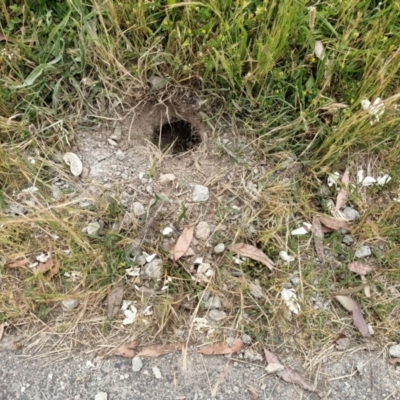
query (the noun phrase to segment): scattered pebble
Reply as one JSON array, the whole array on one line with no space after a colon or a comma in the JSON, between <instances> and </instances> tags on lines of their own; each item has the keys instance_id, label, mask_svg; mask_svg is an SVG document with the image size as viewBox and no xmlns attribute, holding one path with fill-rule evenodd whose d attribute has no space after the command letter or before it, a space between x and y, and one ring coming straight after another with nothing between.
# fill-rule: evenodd
<instances>
[{"instance_id":1,"label":"scattered pebble","mask_svg":"<svg viewBox=\"0 0 400 400\"><path fill-rule=\"evenodd\" d=\"M341 209L341 213L345 219L351 220L355 220L360 218L360 215L358 211L350 207L344 207L342 211Z\"/></svg>"},{"instance_id":2,"label":"scattered pebble","mask_svg":"<svg viewBox=\"0 0 400 400\"><path fill-rule=\"evenodd\" d=\"M279 255L283 261L290 262L294 261L294 257L290 256L286 251L281 251L279 254Z\"/></svg>"},{"instance_id":3,"label":"scattered pebble","mask_svg":"<svg viewBox=\"0 0 400 400\"><path fill-rule=\"evenodd\" d=\"M155 378L157 379L161 379L162 376L161 373L160 369L158 367L154 367L152 368Z\"/></svg>"},{"instance_id":4,"label":"scattered pebble","mask_svg":"<svg viewBox=\"0 0 400 400\"><path fill-rule=\"evenodd\" d=\"M349 346L350 344L350 340L347 338L341 338L336 341L336 346L335 346L337 350L342 351L346 350Z\"/></svg>"},{"instance_id":5,"label":"scattered pebble","mask_svg":"<svg viewBox=\"0 0 400 400\"><path fill-rule=\"evenodd\" d=\"M244 351L244 359L251 361L249 362L263 361L263 358L261 354L260 354L255 350L251 348L249 348Z\"/></svg>"},{"instance_id":6,"label":"scattered pebble","mask_svg":"<svg viewBox=\"0 0 400 400\"><path fill-rule=\"evenodd\" d=\"M290 281L294 287L297 287L300 283L300 279L298 277L294 277L290 279Z\"/></svg>"},{"instance_id":7,"label":"scattered pebble","mask_svg":"<svg viewBox=\"0 0 400 400\"><path fill-rule=\"evenodd\" d=\"M207 309L211 310L218 309L222 308L222 304L220 299L219 296L211 296L206 302L205 300L204 307Z\"/></svg>"},{"instance_id":8,"label":"scattered pebble","mask_svg":"<svg viewBox=\"0 0 400 400\"><path fill-rule=\"evenodd\" d=\"M209 190L207 187L200 185L194 185L193 189L192 200L195 202L204 202L208 200L209 198Z\"/></svg>"},{"instance_id":9,"label":"scattered pebble","mask_svg":"<svg viewBox=\"0 0 400 400\"><path fill-rule=\"evenodd\" d=\"M116 147L118 145L117 142L110 138L106 140L108 141L108 143L112 146Z\"/></svg>"},{"instance_id":10,"label":"scattered pebble","mask_svg":"<svg viewBox=\"0 0 400 400\"><path fill-rule=\"evenodd\" d=\"M251 337L250 336L246 334L242 334L241 337L242 342L246 345L250 345L252 341Z\"/></svg>"},{"instance_id":11,"label":"scattered pebble","mask_svg":"<svg viewBox=\"0 0 400 400\"><path fill-rule=\"evenodd\" d=\"M153 280L161 279L163 275L163 264L162 260L158 259L154 259L143 267L141 273L142 278L145 279L155 279Z\"/></svg>"},{"instance_id":12,"label":"scattered pebble","mask_svg":"<svg viewBox=\"0 0 400 400\"><path fill-rule=\"evenodd\" d=\"M233 386L233 391L237 393L239 393L240 390L239 387L235 386Z\"/></svg>"},{"instance_id":13,"label":"scattered pebble","mask_svg":"<svg viewBox=\"0 0 400 400\"><path fill-rule=\"evenodd\" d=\"M251 283L249 287L250 294L254 297L257 298L263 298L264 296L262 289L262 288L259 284L255 284Z\"/></svg>"},{"instance_id":14,"label":"scattered pebble","mask_svg":"<svg viewBox=\"0 0 400 400\"><path fill-rule=\"evenodd\" d=\"M80 175L82 179L86 179L89 175L89 168L85 167L83 167L81 175Z\"/></svg>"},{"instance_id":15,"label":"scattered pebble","mask_svg":"<svg viewBox=\"0 0 400 400\"><path fill-rule=\"evenodd\" d=\"M345 234L342 240L343 244L344 242L346 245L350 245L354 242L354 238L351 235Z\"/></svg>"},{"instance_id":16,"label":"scattered pebble","mask_svg":"<svg viewBox=\"0 0 400 400\"><path fill-rule=\"evenodd\" d=\"M132 371L134 372L138 372L142 369L143 365L143 362L139 356L135 356L132 360Z\"/></svg>"},{"instance_id":17,"label":"scattered pebble","mask_svg":"<svg viewBox=\"0 0 400 400\"><path fill-rule=\"evenodd\" d=\"M70 311L74 309L79 305L79 301L74 299L70 300L66 300L62 301L62 309L65 311Z\"/></svg>"},{"instance_id":18,"label":"scattered pebble","mask_svg":"<svg viewBox=\"0 0 400 400\"><path fill-rule=\"evenodd\" d=\"M184 257L190 257L195 255L195 253L192 247L189 247L183 256Z\"/></svg>"},{"instance_id":19,"label":"scattered pebble","mask_svg":"<svg viewBox=\"0 0 400 400\"><path fill-rule=\"evenodd\" d=\"M211 231L211 230L207 222L206 221L202 221L200 222L199 222L195 229L195 237L200 240L205 241L209 238Z\"/></svg>"},{"instance_id":20,"label":"scattered pebble","mask_svg":"<svg viewBox=\"0 0 400 400\"><path fill-rule=\"evenodd\" d=\"M90 235L97 235L99 232L101 228L101 224L98 222L92 222L88 224L86 228L86 232Z\"/></svg>"},{"instance_id":21,"label":"scattered pebble","mask_svg":"<svg viewBox=\"0 0 400 400\"><path fill-rule=\"evenodd\" d=\"M68 152L64 154L63 159L68 166L69 164L70 170L73 176L77 176L81 175L83 169L83 165L80 159L75 153Z\"/></svg>"},{"instance_id":22,"label":"scattered pebble","mask_svg":"<svg viewBox=\"0 0 400 400\"><path fill-rule=\"evenodd\" d=\"M233 347L235 345L236 341L237 340L233 337L227 337L226 339L226 343L228 347Z\"/></svg>"},{"instance_id":23,"label":"scattered pebble","mask_svg":"<svg viewBox=\"0 0 400 400\"><path fill-rule=\"evenodd\" d=\"M135 216L138 217L143 215L147 212L146 211L143 205L139 202L134 202L132 205L132 209Z\"/></svg>"},{"instance_id":24,"label":"scattered pebble","mask_svg":"<svg viewBox=\"0 0 400 400\"><path fill-rule=\"evenodd\" d=\"M165 227L167 228L164 228L162 232L163 236L170 237L172 235L173 231L174 230L170 227Z\"/></svg>"},{"instance_id":25,"label":"scattered pebble","mask_svg":"<svg viewBox=\"0 0 400 400\"><path fill-rule=\"evenodd\" d=\"M362 258L370 256L372 253L372 252L370 247L366 245L360 245L362 246L358 247L355 253L355 257L360 258Z\"/></svg>"},{"instance_id":26,"label":"scattered pebble","mask_svg":"<svg viewBox=\"0 0 400 400\"><path fill-rule=\"evenodd\" d=\"M225 249L225 245L222 243L217 244L214 248L213 251L215 254L219 254L223 253Z\"/></svg>"},{"instance_id":27,"label":"scattered pebble","mask_svg":"<svg viewBox=\"0 0 400 400\"><path fill-rule=\"evenodd\" d=\"M175 180L176 178L176 176L172 174L161 174L159 180L160 184L164 184L169 183Z\"/></svg>"},{"instance_id":28,"label":"scattered pebble","mask_svg":"<svg viewBox=\"0 0 400 400\"><path fill-rule=\"evenodd\" d=\"M95 396L95 400L107 400L108 398L108 396L106 392L98 392Z\"/></svg>"},{"instance_id":29,"label":"scattered pebble","mask_svg":"<svg viewBox=\"0 0 400 400\"><path fill-rule=\"evenodd\" d=\"M117 159L120 161L126 160L125 159L125 154L119 149L118 151L117 149L116 155L115 153Z\"/></svg>"},{"instance_id":30,"label":"scattered pebble","mask_svg":"<svg viewBox=\"0 0 400 400\"><path fill-rule=\"evenodd\" d=\"M208 312L208 317L209 319L217 322L222 320L226 317L226 313L224 311L216 310L210 310L209 314Z\"/></svg>"},{"instance_id":31,"label":"scattered pebble","mask_svg":"<svg viewBox=\"0 0 400 400\"><path fill-rule=\"evenodd\" d=\"M23 215L25 212L26 211L25 207L20 204L10 204L8 207L8 212L12 214L19 215Z\"/></svg>"},{"instance_id":32,"label":"scattered pebble","mask_svg":"<svg viewBox=\"0 0 400 400\"><path fill-rule=\"evenodd\" d=\"M391 357L398 358L400 357L400 344L396 344L398 345L394 345L389 348L389 354Z\"/></svg>"}]
</instances>

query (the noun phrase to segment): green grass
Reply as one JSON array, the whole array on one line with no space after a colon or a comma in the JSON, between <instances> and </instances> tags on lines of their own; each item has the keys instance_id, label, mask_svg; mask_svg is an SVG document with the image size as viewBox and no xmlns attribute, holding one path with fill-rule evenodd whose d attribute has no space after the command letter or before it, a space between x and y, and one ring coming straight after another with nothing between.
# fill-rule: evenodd
<instances>
[{"instance_id":1,"label":"green grass","mask_svg":"<svg viewBox=\"0 0 400 400\"><path fill-rule=\"evenodd\" d=\"M1 264L26 254L52 248L56 257L62 260L61 273L74 271L79 263L84 277L80 283L70 283L62 276L51 283L43 277L32 277L31 270L6 271L0 265L0 322L21 323L31 312L41 319L51 318L53 302L73 294L83 300L88 296L98 305L114 282L123 281L124 268L129 265L125 252L132 239L129 233L89 237L80 231L81 223L87 215L99 215L110 227L122 214L122 206L117 202L99 201L95 210L82 211L64 199L54 208L45 208L54 165L51 157L74 143L76 128L94 126L100 119L112 116L115 109L133 100L144 101L182 89L196 92L200 96L209 123L218 129L221 117L227 118L254 143L259 158L273 160L278 167L258 183L269 199L262 199L258 213L249 216L248 224L254 222L262 229L256 242L274 259L285 245L296 254L300 252L305 259L302 272L305 303L310 302L313 280L318 279L321 292L327 300L332 290L357 285L355 276L345 268L315 268L313 249L306 240L286 236L287 228L302 218L310 219L315 212L326 210L326 201L335 195L320 192L320 181L335 170L376 162L378 170L389 172L394 179L387 187L370 189L362 196L355 192L350 199L365 215L373 214L384 245L383 250L376 255L379 271L375 282L382 297L378 304L357 294L366 314L377 321L376 328L391 340L399 340L391 324L399 317L399 299L388 294L388 288L399 280L399 207L390 200L398 195L400 145L398 131L400 116L398 105L400 81L400 6L399 2L355 0L318 3L314 13L309 2L288 0L243 1L215 0L204 2L97 0L42 1L0 2L0 33L5 37L0 43L0 225ZM267 276L264 269L252 265L244 267L247 277L234 278L221 272L210 286L222 295L220 282L228 282L223 294L232 305L232 316L248 313L248 318L239 318L234 329L250 332L261 340L268 334L278 339L295 329L302 332L298 339L299 345L307 349L307 343L328 342L342 327L331 321L331 311L312 309L312 303L304 304L305 314L293 323L286 322L278 293L291 271L288 266L281 266L274 277ZM198 289L190 284L190 276L173 265L168 272L176 277L171 297L161 297L155 304L155 325L161 328L182 324L181 316L176 313L173 305L183 289L195 308ZM40 200L27 218L6 216L5 211L14 194L34 183L40 188ZM304 169L295 185L282 185L280 165L290 156L300 162ZM370 125L368 114L359 106L364 98L373 101L378 96L385 101L385 113L377 124ZM259 278L267 290L269 301L259 306L248 296L247 285L250 278ZM354 256L340 247L340 238L334 234L325 239L326 245L343 256L343 265ZM355 234L360 242L381 243L369 225L362 224ZM164 77L169 83L159 91L150 89L147 83L152 74ZM320 60L314 53L315 41L323 42L326 57ZM223 221L230 208L221 204L217 217ZM331 111L326 108L335 103L345 103L348 107ZM250 148L235 150L235 159L243 157ZM36 164L31 164L26 154L36 155ZM335 311L342 317L348 314L336 305ZM183 203L179 226L187 209ZM62 252L66 247L72 250L66 258ZM238 235L245 236L245 227L241 227ZM55 243L51 235L62 238ZM227 242L235 237L222 237Z\"/></svg>"}]
</instances>

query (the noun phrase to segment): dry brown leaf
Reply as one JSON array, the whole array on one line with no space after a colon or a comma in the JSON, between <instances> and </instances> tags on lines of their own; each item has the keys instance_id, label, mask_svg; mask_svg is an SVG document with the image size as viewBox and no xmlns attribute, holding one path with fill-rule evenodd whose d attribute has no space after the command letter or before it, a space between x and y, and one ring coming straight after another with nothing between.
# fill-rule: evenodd
<instances>
[{"instance_id":1,"label":"dry brown leaf","mask_svg":"<svg viewBox=\"0 0 400 400\"><path fill-rule=\"evenodd\" d=\"M230 246L230 250L234 252L243 257L247 257L259 262L268 267L271 271L274 269L274 265L273 261L260 250L252 245L241 243L237 243Z\"/></svg>"},{"instance_id":2,"label":"dry brown leaf","mask_svg":"<svg viewBox=\"0 0 400 400\"><path fill-rule=\"evenodd\" d=\"M290 367L284 366L277 356L271 352L264 348L264 351L268 364L272 363L277 364L283 365L285 368L281 371L277 371L276 374L278 376L288 383L293 383L299 385L300 387L309 391L318 393L317 387L312 382L305 378L298 372Z\"/></svg>"},{"instance_id":3,"label":"dry brown leaf","mask_svg":"<svg viewBox=\"0 0 400 400\"><path fill-rule=\"evenodd\" d=\"M388 362L395 365L396 363L400 363L400 358L388 358Z\"/></svg>"},{"instance_id":4,"label":"dry brown leaf","mask_svg":"<svg viewBox=\"0 0 400 400\"><path fill-rule=\"evenodd\" d=\"M331 294L334 296L337 296L344 295L344 296L356 293L360 291L366 287L367 283L366 283L353 288L343 289L337 292Z\"/></svg>"},{"instance_id":5,"label":"dry brown leaf","mask_svg":"<svg viewBox=\"0 0 400 400\"><path fill-rule=\"evenodd\" d=\"M355 262L351 262L348 267L350 271L354 272L362 276L364 276L370 272L373 268L372 266L359 262L353 261Z\"/></svg>"},{"instance_id":6,"label":"dry brown leaf","mask_svg":"<svg viewBox=\"0 0 400 400\"><path fill-rule=\"evenodd\" d=\"M335 230L342 228L350 232L352 228L351 227L346 220L338 219L332 217L324 216L318 216L319 219L321 223L327 227L332 229Z\"/></svg>"},{"instance_id":7,"label":"dry brown leaf","mask_svg":"<svg viewBox=\"0 0 400 400\"><path fill-rule=\"evenodd\" d=\"M5 324L4 322L0 324L0 342L2 338L4 333Z\"/></svg>"},{"instance_id":8,"label":"dry brown leaf","mask_svg":"<svg viewBox=\"0 0 400 400\"><path fill-rule=\"evenodd\" d=\"M342 182L345 187L346 188L342 187L339 192L337 196L335 208L335 211L337 211L346 203L348 194L347 190L349 183L349 171L347 168L344 173L342 178Z\"/></svg>"},{"instance_id":9,"label":"dry brown leaf","mask_svg":"<svg viewBox=\"0 0 400 400\"><path fill-rule=\"evenodd\" d=\"M124 343L116 349L114 353L112 354L115 355L120 356L128 358L132 358L136 356L136 349L140 342L138 341L130 341L125 343Z\"/></svg>"},{"instance_id":10,"label":"dry brown leaf","mask_svg":"<svg viewBox=\"0 0 400 400\"><path fill-rule=\"evenodd\" d=\"M358 305L354 300L347 296L340 295L335 297L341 304L344 308L352 313L354 323L360 332L362 336L366 337L370 336L370 332L368 327L362 314L361 310Z\"/></svg>"},{"instance_id":11,"label":"dry brown leaf","mask_svg":"<svg viewBox=\"0 0 400 400\"><path fill-rule=\"evenodd\" d=\"M0 41L2 41L6 40L6 37L2 34L0 32Z\"/></svg>"},{"instance_id":12,"label":"dry brown leaf","mask_svg":"<svg viewBox=\"0 0 400 400\"><path fill-rule=\"evenodd\" d=\"M253 386L249 384L246 384L247 388L251 395L251 400L257 400L259 399L259 395L256 388Z\"/></svg>"},{"instance_id":13,"label":"dry brown leaf","mask_svg":"<svg viewBox=\"0 0 400 400\"><path fill-rule=\"evenodd\" d=\"M374 237L380 237L380 233L378 225L374 222L370 216L368 216L365 221L365 223L369 225L371 228L372 233L376 236Z\"/></svg>"},{"instance_id":14,"label":"dry brown leaf","mask_svg":"<svg viewBox=\"0 0 400 400\"><path fill-rule=\"evenodd\" d=\"M25 258L23 258L10 263L5 264L5 268L18 268L27 264L30 262L29 259Z\"/></svg>"},{"instance_id":15,"label":"dry brown leaf","mask_svg":"<svg viewBox=\"0 0 400 400\"><path fill-rule=\"evenodd\" d=\"M323 236L322 227L318 217L314 215L313 220L313 235L314 243L318 259L322 262L324 261L324 249Z\"/></svg>"},{"instance_id":16,"label":"dry brown leaf","mask_svg":"<svg viewBox=\"0 0 400 400\"><path fill-rule=\"evenodd\" d=\"M234 345L230 347L228 346L226 342L222 342L211 345L198 350L198 354L199 353L206 355L218 355L233 354L238 352L244 347L244 343L240 339L236 339Z\"/></svg>"},{"instance_id":17,"label":"dry brown leaf","mask_svg":"<svg viewBox=\"0 0 400 400\"><path fill-rule=\"evenodd\" d=\"M44 263L40 263L36 271L40 273L44 273L48 272L49 273L45 276L50 279L56 275L59 271L59 265L58 261L51 256Z\"/></svg>"},{"instance_id":18,"label":"dry brown leaf","mask_svg":"<svg viewBox=\"0 0 400 400\"><path fill-rule=\"evenodd\" d=\"M182 350L185 344L184 342L179 342L181 343L173 343L162 345L151 345L147 346L141 350L138 354L138 356L147 357L156 357L176 352Z\"/></svg>"},{"instance_id":19,"label":"dry brown leaf","mask_svg":"<svg viewBox=\"0 0 400 400\"><path fill-rule=\"evenodd\" d=\"M193 238L194 226L192 227L185 227L182 233L178 239L173 251L173 257L174 261L176 261L185 254L189 247Z\"/></svg>"},{"instance_id":20,"label":"dry brown leaf","mask_svg":"<svg viewBox=\"0 0 400 400\"><path fill-rule=\"evenodd\" d=\"M124 291L122 287L116 287L112 289L107 298L107 300L108 318L111 319L117 314L120 308L123 299L123 295Z\"/></svg>"}]
</instances>

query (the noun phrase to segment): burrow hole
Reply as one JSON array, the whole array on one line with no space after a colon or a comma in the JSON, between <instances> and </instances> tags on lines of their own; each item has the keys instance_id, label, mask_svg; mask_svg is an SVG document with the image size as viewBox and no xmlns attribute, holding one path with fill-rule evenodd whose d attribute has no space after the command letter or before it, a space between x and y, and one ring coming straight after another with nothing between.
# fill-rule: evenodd
<instances>
[{"instance_id":1,"label":"burrow hole","mask_svg":"<svg viewBox=\"0 0 400 400\"><path fill-rule=\"evenodd\" d=\"M153 133L152 142L163 151L171 148L171 154L177 154L182 153L196 148L201 142L201 136L196 132L191 123L185 120L177 120L175 121L166 123L154 129Z\"/></svg>"}]
</instances>

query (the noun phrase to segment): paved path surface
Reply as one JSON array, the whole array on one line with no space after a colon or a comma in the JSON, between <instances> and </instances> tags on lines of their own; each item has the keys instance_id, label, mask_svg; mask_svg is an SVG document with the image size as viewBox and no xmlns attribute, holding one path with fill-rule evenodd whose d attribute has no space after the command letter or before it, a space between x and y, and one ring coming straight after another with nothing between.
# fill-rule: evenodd
<instances>
[{"instance_id":1,"label":"paved path surface","mask_svg":"<svg viewBox=\"0 0 400 400\"><path fill-rule=\"evenodd\" d=\"M224 400L245 399L274 400L319 399L317 395L304 391L293 385L284 382L275 376L265 376L265 366L261 364L251 364L233 360L229 361L225 356L213 357L205 357L198 355L187 355L187 370L182 369L182 354L174 354L153 359L143 359L143 368L138 372L133 372L130 359L115 357L105 360L71 359L58 361L49 357L28 359L17 352L6 350L0 350L0 400L20 400L79 400L83 399L110 400L122 399L147 400L188 400L215 399ZM319 386L327 399L372 399L400 399L400 369L388 364L384 356L361 351L336 361L326 360L321 366L318 376ZM154 366L160 369L161 376L157 380L153 370ZM251 385L259 396L252 395L249 390ZM94 397L101 392L108 397ZM215 390L217 381L221 382ZM213 389L217 394L212 397Z\"/></svg>"}]
</instances>

